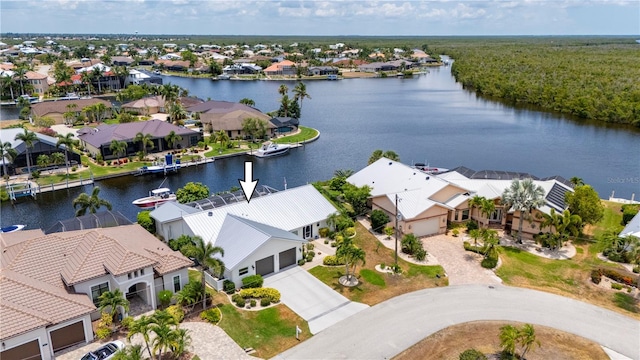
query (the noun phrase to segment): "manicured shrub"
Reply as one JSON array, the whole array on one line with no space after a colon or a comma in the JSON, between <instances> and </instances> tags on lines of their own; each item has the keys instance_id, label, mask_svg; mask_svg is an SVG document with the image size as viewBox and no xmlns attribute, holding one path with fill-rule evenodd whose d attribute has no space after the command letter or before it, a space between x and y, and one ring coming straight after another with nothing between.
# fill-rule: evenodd
<instances>
[{"instance_id":1,"label":"manicured shrub","mask_svg":"<svg viewBox=\"0 0 640 360\"><path fill-rule=\"evenodd\" d=\"M242 298L240 298L235 302L237 306L242 308L243 307L247 304L246 303L244 299Z\"/></svg>"},{"instance_id":2,"label":"manicured shrub","mask_svg":"<svg viewBox=\"0 0 640 360\"><path fill-rule=\"evenodd\" d=\"M482 260L481 265L483 268L492 269L496 267L497 265L498 260L497 258L487 257Z\"/></svg>"},{"instance_id":3,"label":"manicured shrub","mask_svg":"<svg viewBox=\"0 0 640 360\"><path fill-rule=\"evenodd\" d=\"M345 237L353 237L356 233L355 227L349 227L344 230Z\"/></svg>"},{"instance_id":4,"label":"manicured shrub","mask_svg":"<svg viewBox=\"0 0 640 360\"><path fill-rule=\"evenodd\" d=\"M419 261L423 261L426 258L427 254L426 249L425 251L422 247L421 249L417 249L414 254L415 259Z\"/></svg>"},{"instance_id":5,"label":"manicured shrub","mask_svg":"<svg viewBox=\"0 0 640 360\"><path fill-rule=\"evenodd\" d=\"M272 303L276 303L280 301L280 297L281 295L279 291L273 288L249 288L247 289L242 289L238 294L244 299L257 298L261 299L264 298L268 298Z\"/></svg>"},{"instance_id":6,"label":"manicured shrub","mask_svg":"<svg viewBox=\"0 0 640 360\"><path fill-rule=\"evenodd\" d=\"M327 239L325 239L324 242L324 244L329 244L329 240Z\"/></svg>"},{"instance_id":7,"label":"manicured shrub","mask_svg":"<svg viewBox=\"0 0 640 360\"><path fill-rule=\"evenodd\" d=\"M372 230L377 233L381 233L384 227L390 220L389 216L383 211L378 209L374 209L371 213L370 217L371 221Z\"/></svg>"},{"instance_id":8,"label":"manicured shrub","mask_svg":"<svg viewBox=\"0 0 640 360\"><path fill-rule=\"evenodd\" d=\"M110 337L112 332L111 328L104 326L98 326L96 330L96 337L101 340L105 339Z\"/></svg>"},{"instance_id":9,"label":"manicured shrub","mask_svg":"<svg viewBox=\"0 0 640 360\"><path fill-rule=\"evenodd\" d=\"M272 303L271 302L269 298L262 298L260 301L261 306L264 307L268 306Z\"/></svg>"},{"instance_id":10,"label":"manicured shrub","mask_svg":"<svg viewBox=\"0 0 640 360\"><path fill-rule=\"evenodd\" d=\"M155 225L154 221L150 216L150 211L146 210L148 211L143 211L139 212L137 216L137 220L138 224L144 228L149 232L154 235L156 228L155 230Z\"/></svg>"},{"instance_id":11,"label":"manicured shrub","mask_svg":"<svg viewBox=\"0 0 640 360\"><path fill-rule=\"evenodd\" d=\"M169 306L166 310L169 315L171 315L179 324L184 318L184 312L181 306L177 305L171 305L173 306Z\"/></svg>"},{"instance_id":12,"label":"manicured shrub","mask_svg":"<svg viewBox=\"0 0 640 360\"><path fill-rule=\"evenodd\" d=\"M468 232L472 230L478 229L478 225L476 221L472 220L468 220L465 224Z\"/></svg>"},{"instance_id":13,"label":"manicured shrub","mask_svg":"<svg viewBox=\"0 0 640 360\"><path fill-rule=\"evenodd\" d=\"M458 228L456 228L452 230L452 234L454 237L458 237L460 232Z\"/></svg>"},{"instance_id":14,"label":"manicured shrub","mask_svg":"<svg viewBox=\"0 0 640 360\"><path fill-rule=\"evenodd\" d=\"M331 247L333 247L333 248L337 247L337 241L335 241L331 243Z\"/></svg>"},{"instance_id":15,"label":"manicured shrub","mask_svg":"<svg viewBox=\"0 0 640 360\"><path fill-rule=\"evenodd\" d=\"M640 208L640 205L631 204L627 204L622 206L622 213L623 211L622 220L622 224L623 226L627 224L638 212Z\"/></svg>"},{"instance_id":16,"label":"manicured shrub","mask_svg":"<svg viewBox=\"0 0 640 360\"><path fill-rule=\"evenodd\" d=\"M600 269L599 271L601 272L603 276L607 277L615 281L622 283L626 285L637 287L637 278L634 279L631 275L628 275L622 274L614 270L608 269Z\"/></svg>"},{"instance_id":17,"label":"manicured shrub","mask_svg":"<svg viewBox=\"0 0 640 360\"><path fill-rule=\"evenodd\" d=\"M313 251L308 251L307 253L307 257L311 256L310 257L312 258L315 257L315 252Z\"/></svg>"},{"instance_id":18,"label":"manicured shrub","mask_svg":"<svg viewBox=\"0 0 640 360\"><path fill-rule=\"evenodd\" d=\"M602 274L599 270L592 270L591 273L591 281L596 284L598 284L601 282Z\"/></svg>"},{"instance_id":19,"label":"manicured shrub","mask_svg":"<svg viewBox=\"0 0 640 360\"><path fill-rule=\"evenodd\" d=\"M313 260L313 256L309 254L308 253L305 259L306 262L311 262Z\"/></svg>"},{"instance_id":20,"label":"manicured shrub","mask_svg":"<svg viewBox=\"0 0 640 360\"><path fill-rule=\"evenodd\" d=\"M215 325L219 322L221 317L219 309L214 307L201 312L200 315L201 319L205 320Z\"/></svg>"},{"instance_id":21,"label":"manicured shrub","mask_svg":"<svg viewBox=\"0 0 640 360\"><path fill-rule=\"evenodd\" d=\"M301 260L297 260L299 261L297 262L299 266L301 266L305 264L306 262L306 260L304 259L299 259Z\"/></svg>"},{"instance_id":22,"label":"manicured shrub","mask_svg":"<svg viewBox=\"0 0 640 360\"><path fill-rule=\"evenodd\" d=\"M229 280L224 280L223 284L223 288L226 294L232 294L235 292L236 286L235 288L235 283Z\"/></svg>"},{"instance_id":23,"label":"manicured shrub","mask_svg":"<svg viewBox=\"0 0 640 360\"><path fill-rule=\"evenodd\" d=\"M611 283L611 288L618 290L622 290L623 288L623 286L621 284L617 283Z\"/></svg>"},{"instance_id":24,"label":"manicured shrub","mask_svg":"<svg viewBox=\"0 0 640 360\"><path fill-rule=\"evenodd\" d=\"M632 269L633 273L640 273L640 266L636 266Z\"/></svg>"},{"instance_id":25,"label":"manicured shrub","mask_svg":"<svg viewBox=\"0 0 640 360\"><path fill-rule=\"evenodd\" d=\"M329 228L325 227L323 227L318 230L319 234L319 236L325 238L329 235L330 231Z\"/></svg>"},{"instance_id":26,"label":"manicured shrub","mask_svg":"<svg viewBox=\"0 0 640 360\"><path fill-rule=\"evenodd\" d=\"M134 318L130 316L125 317L120 323L121 326L126 330L128 330L133 323L134 322Z\"/></svg>"},{"instance_id":27,"label":"manicured shrub","mask_svg":"<svg viewBox=\"0 0 640 360\"><path fill-rule=\"evenodd\" d=\"M486 360L487 358L483 353L475 349L469 349L459 354L459 360Z\"/></svg>"},{"instance_id":28,"label":"manicured shrub","mask_svg":"<svg viewBox=\"0 0 640 360\"><path fill-rule=\"evenodd\" d=\"M257 275L252 275L242 278L243 288L258 288L262 287L263 283L263 279L261 275L255 274Z\"/></svg>"},{"instance_id":29,"label":"manicured shrub","mask_svg":"<svg viewBox=\"0 0 640 360\"><path fill-rule=\"evenodd\" d=\"M327 266L333 266L344 265L344 260L343 262L340 258L339 260L335 255L328 255L330 256L326 256L323 260L323 264Z\"/></svg>"},{"instance_id":30,"label":"manicured shrub","mask_svg":"<svg viewBox=\"0 0 640 360\"><path fill-rule=\"evenodd\" d=\"M171 302L173 295L173 293L169 290L163 290L158 293L158 295L159 301L162 307L167 307Z\"/></svg>"},{"instance_id":31,"label":"manicured shrub","mask_svg":"<svg viewBox=\"0 0 640 360\"><path fill-rule=\"evenodd\" d=\"M316 246L312 243L307 243L305 246L306 250L310 251L314 249L315 247Z\"/></svg>"},{"instance_id":32,"label":"manicured shrub","mask_svg":"<svg viewBox=\"0 0 640 360\"><path fill-rule=\"evenodd\" d=\"M231 298L232 302L236 302L239 300L237 299L241 299L243 297L239 295L241 294L234 294Z\"/></svg>"},{"instance_id":33,"label":"manicured shrub","mask_svg":"<svg viewBox=\"0 0 640 360\"><path fill-rule=\"evenodd\" d=\"M251 307L255 307L257 304L257 303L255 299L251 299L250 301L250 305Z\"/></svg>"}]
</instances>

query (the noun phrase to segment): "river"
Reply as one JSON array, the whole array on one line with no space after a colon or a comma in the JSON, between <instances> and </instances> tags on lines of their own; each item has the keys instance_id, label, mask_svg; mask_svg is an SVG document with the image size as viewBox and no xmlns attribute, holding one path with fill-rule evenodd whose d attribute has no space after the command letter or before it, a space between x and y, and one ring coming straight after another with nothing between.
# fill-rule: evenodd
<instances>
[{"instance_id":1,"label":"river","mask_svg":"<svg viewBox=\"0 0 640 360\"><path fill-rule=\"evenodd\" d=\"M321 133L319 140L302 148L292 150L289 155L270 159L255 159L243 156L216 161L212 164L180 170L178 174L169 176L165 184L175 190L189 181L202 181L215 193L238 185L238 179L243 177L243 161L254 160L254 177L262 183L282 190L285 182L291 187L330 178L336 169L362 169L374 149L395 150L404 163L425 162L433 166L449 168L464 166L476 170L488 169L527 172L539 177L558 175L568 178L578 176L597 190L602 198L608 198L614 190L616 197L630 198L633 192L640 198L640 130L633 128L587 123L551 113L513 106L477 97L474 93L464 90L454 80L448 67L441 67L414 78L358 79L306 82L311 99L303 99L301 124L318 129ZM205 99L237 101L243 98L253 99L260 110L267 112L277 108L279 100L278 88L283 83L293 89L295 82L259 81L212 81L208 79L164 77L165 83L173 83L188 89L192 95ZM57 220L73 217L72 199L82 192L89 192L91 187L80 188L39 195L37 200L23 199L13 206L7 203L2 204L2 226L24 222L30 228L48 228ZM161 184L163 178L151 177L123 177L99 182L101 196L113 204L113 208L135 221L137 210L130 202ZM9 115L5 112L0 117L5 120Z\"/></svg>"}]
</instances>

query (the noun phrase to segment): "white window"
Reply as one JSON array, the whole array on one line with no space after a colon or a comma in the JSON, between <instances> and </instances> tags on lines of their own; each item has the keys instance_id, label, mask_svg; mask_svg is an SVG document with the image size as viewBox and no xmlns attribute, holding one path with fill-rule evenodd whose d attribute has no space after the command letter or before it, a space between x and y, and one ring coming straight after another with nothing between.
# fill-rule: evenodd
<instances>
[{"instance_id":1,"label":"white window","mask_svg":"<svg viewBox=\"0 0 640 360\"><path fill-rule=\"evenodd\" d=\"M107 282L97 285L91 287L91 295L94 305L98 306L99 304L99 299L100 295L104 293L109 291L109 284L110 283Z\"/></svg>"},{"instance_id":2,"label":"white window","mask_svg":"<svg viewBox=\"0 0 640 360\"><path fill-rule=\"evenodd\" d=\"M181 289L181 285L180 276L178 275L173 277L174 291L175 292L179 292Z\"/></svg>"},{"instance_id":3,"label":"white window","mask_svg":"<svg viewBox=\"0 0 640 360\"><path fill-rule=\"evenodd\" d=\"M310 225L308 225L304 227L303 232L303 237L304 239L309 238L311 237L312 231L312 226Z\"/></svg>"},{"instance_id":4,"label":"white window","mask_svg":"<svg viewBox=\"0 0 640 360\"><path fill-rule=\"evenodd\" d=\"M469 210L467 209L462 211L462 215L460 220L468 220L469 218Z\"/></svg>"},{"instance_id":5,"label":"white window","mask_svg":"<svg viewBox=\"0 0 640 360\"><path fill-rule=\"evenodd\" d=\"M244 267L246 268L243 268L239 270L239 274L240 276L244 275L248 273L248 267Z\"/></svg>"}]
</instances>

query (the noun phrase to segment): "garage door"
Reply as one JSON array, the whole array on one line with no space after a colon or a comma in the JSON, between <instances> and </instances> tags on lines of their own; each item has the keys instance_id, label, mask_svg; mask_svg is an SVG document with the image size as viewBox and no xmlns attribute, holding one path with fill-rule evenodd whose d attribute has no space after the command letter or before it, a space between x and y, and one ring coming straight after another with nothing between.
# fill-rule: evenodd
<instances>
[{"instance_id":1,"label":"garage door","mask_svg":"<svg viewBox=\"0 0 640 360\"><path fill-rule=\"evenodd\" d=\"M279 269L282 269L288 266L292 265L296 263L296 249L295 247L288 250L279 253Z\"/></svg>"},{"instance_id":2,"label":"garage door","mask_svg":"<svg viewBox=\"0 0 640 360\"><path fill-rule=\"evenodd\" d=\"M411 227L410 231L417 237L437 234L439 230L439 218L431 218L431 219L410 223Z\"/></svg>"},{"instance_id":3,"label":"garage door","mask_svg":"<svg viewBox=\"0 0 640 360\"><path fill-rule=\"evenodd\" d=\"M256 261L256 273L263 276L274 272L274 255L267 257L260 260Z\"/></svg>"},{"instance_id":4,"label":"garage door","mask_svg":"<svg viewBox=\"0 0 640 360\"><path fill-rule=\"evenodd\" d=\"M5 360L38 360L42 359L40 352L40 348L38 340L35 340L30 342L8 350L0 352L0 359Z\"/></svg>"},{"instance_id":5,"label":"garage door","mask_svg":"<svg viewBox=\"0 0 640 360\"><path fill-rule=\"evenodd\" d=\"M61 349L74 345L81 342L85 342L83 322L81 321L78 322L59 329L55 330L50 333L52 344L54 352Z\"/></svg>"}]
</instances>

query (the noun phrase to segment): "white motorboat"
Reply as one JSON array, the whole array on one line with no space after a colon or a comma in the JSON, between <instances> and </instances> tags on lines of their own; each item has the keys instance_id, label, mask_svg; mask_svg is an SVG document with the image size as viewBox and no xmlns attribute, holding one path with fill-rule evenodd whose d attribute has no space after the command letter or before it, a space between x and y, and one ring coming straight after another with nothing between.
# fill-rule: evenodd
<instances>
[{"instance_id":1,"label":"white motorboat","mask_svg":"<svg viewBox=\"0 0 640 360\"><path fill-rule=\"evenodd\" d=\"M13 225L5 227L0 228L0 233L10 233L22 230L24 229L26 225L22 225L18 224L19 225Z\"/></svg>"},{"instance_id":2,"label":"white motorboat","mask_svg":"<svg viewBox=\"0 0 640 360\"><path fill-rule=\"evenodd\" d=\"M257 150L253 155L260 158L277 156L287 154L292 146L288 144L281 144L270 142L265 142L260 149Z\"/></svg>"},{"instance_id":3,"label":"white motorboat","mask_svg":"<svg viewBox=\"0 0 640 360\"><path fill-rule=\"evenodd\" d=\"M177 197L169 188L160 188L149 191L149 196L137 199L132 202L132 204L141 208L153 208L166 202L172 201L176 201Z\"/></svg>"}]
</instances>

